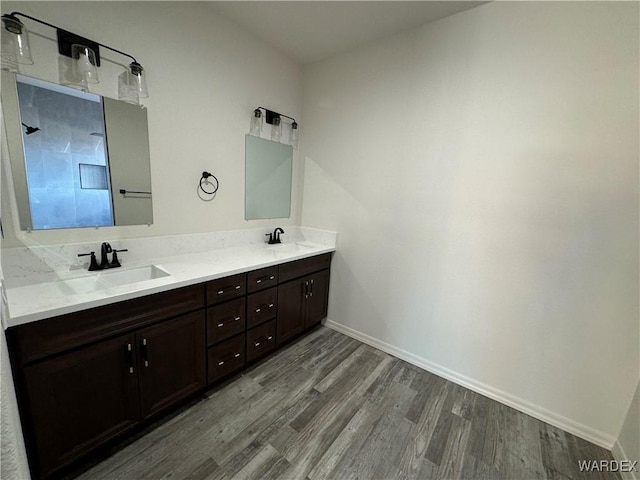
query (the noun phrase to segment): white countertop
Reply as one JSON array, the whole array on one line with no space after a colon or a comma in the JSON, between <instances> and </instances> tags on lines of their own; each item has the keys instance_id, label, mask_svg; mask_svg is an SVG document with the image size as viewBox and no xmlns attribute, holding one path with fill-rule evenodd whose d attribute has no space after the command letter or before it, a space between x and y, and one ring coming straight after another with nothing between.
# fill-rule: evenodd
<instances>
[{"instance_id":1,"label":"white countertop","mask_svg":"<svg viewBox=\"0 0 640 480\"><path fill-rule=\"evenodd\" d=\"M247 245L212 250L204 253L195 253L159 258L152 262L138 263L124 263L121 268L96 272L73 270L58 272L59 280L32 284L6 289L9 318L5 319L6 328L138 297L170 290L211 280L334 251L335 247L306 241L276 245ZM91 290L91 285L102 275L107 275L111 272L131 270L148 265L154 265L170 275L169 276L106 288ZM83 293L77 293L78 288L71 288L65 281L72 280L74 285L84 285Z\"/></svg>"}]
</instances>

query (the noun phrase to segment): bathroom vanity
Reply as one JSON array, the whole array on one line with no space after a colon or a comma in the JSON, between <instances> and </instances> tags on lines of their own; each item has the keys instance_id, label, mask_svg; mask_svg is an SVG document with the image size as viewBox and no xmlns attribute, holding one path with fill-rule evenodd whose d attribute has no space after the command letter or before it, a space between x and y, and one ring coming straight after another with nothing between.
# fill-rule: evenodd
<instances>
[{"instance_id":1,"label":"bathroom vanity","mask_svg":"<svg viewBox=\"0 0 640 480\"><path fill-rule=\"evenodd\" d=\"M114 444L214 385L230 377L317 325L327 314L331 252L290 255L278 262L255 262L262 268L252 268L249 261L245 271L210 279L161 286L163 291L143 290L128 294L126 300L100 300L103 304L44 319L11 326L6 331L29 458L34 478L52 478L101 447Z\"/></svg>"}]
</instances>

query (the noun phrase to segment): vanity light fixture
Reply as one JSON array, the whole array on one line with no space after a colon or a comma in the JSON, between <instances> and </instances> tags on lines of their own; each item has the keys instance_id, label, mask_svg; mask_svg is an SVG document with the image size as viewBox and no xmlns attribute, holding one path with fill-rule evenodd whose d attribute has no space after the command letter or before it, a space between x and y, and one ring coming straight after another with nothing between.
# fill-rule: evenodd
<instances>
[{"instance_id":1,"label":"vanity light fixture","mask_svg":"<svg viewBox=\"0 0 640 480\"><path fill-rule=\"evenodd\" d=\"M262 129L262 113L259 108L255 109L251 118L250 129L250 135L260 137Z\"/></svg>"},{"instance_id":2,"label":"vanity light fixture","mask_svg":"<svg viewBox=\"0 0 640 480\"><path fill-rule=\"evenodd\" d=\"M271 140L275 142L280 142L282 132L281 119L280 117L275 117L272 122L271 135Z\"/></svg>"},{"instance_id":3,"label":"vanity light fixture","mask_svg":"<svg viewBox=\"0 0 640 480\"><path fill-rule=\"evenodd\" d=\"M86 38L80 36L47 22L23 13L15 11L1 16L2 24L2 49L1 53L2 69L14 72L19 72L18 64L33 64L29 42L28 32L24 24L18 17L26 18L56 30L57 36L58 50L60 54L59 69L60 83L78 88L84 91L88 91L88 84L99 82L97 69L100 65L100 47L130 58L132 61L127 68L118 78L119 99L138 104L140 98L145 98L149 96L143 67L132 55Z\"/></svg>"},{"instance_id":4,"label":"vanity light fixture","mask_svg":"<svg viewBox=\"0 0 640 480\"><path fill-rule=\"evenodd\" d=\"M250 135L260 137L262 129L262 111L265 112L264 117L265 123L272 125L270 136L271 140L275 142L281 142L282 130L283 117L291 121L291 131L289 137L289 144L297 150L299 142L299 135L298 124L294 118L262 107L258 107L253 112L250 127Z\"/></svg>"}]
</instances>

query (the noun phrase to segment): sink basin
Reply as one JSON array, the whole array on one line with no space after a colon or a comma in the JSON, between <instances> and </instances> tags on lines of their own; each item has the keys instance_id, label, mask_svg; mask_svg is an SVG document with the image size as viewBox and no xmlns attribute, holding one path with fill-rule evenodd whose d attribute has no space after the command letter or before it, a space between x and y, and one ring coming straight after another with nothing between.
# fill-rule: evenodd
<instances>
[{"instance_id":1,"label":"sink basin","mask_svg":"<svg viewBox=\"0 0 640 480\"><path fill-rule=\"evenodd\" d=\"M106 288L105 286L98 276L92 277L85 277L69 279L63 281L51 282L49 288L53 288L60 294L65 295L86 293Z\"/></svg>"},{"instance_id":2,"label":"sink basin","mask_svg":"<svg viewBox=\"0 0 640 480\"><path fill-rule=\"evenodd\" d=\"M297 242L295 243L285 243L268 247L268 249L274 252L287 253L291 253L304 252L308 251L314 247L303 243Z\"/></svg>"},{"instance_id":3,"label":"sink basin","mask_svg":"<svg viewBox=\"0 0 640 480\"><path fill-rule=\"evenodd\" d=\"M61 297L103 291L110 289L115 289L142 282L165 278L170 280L170 274L154 265L149 265L142 267L127 269L118 269L93 272L70 278L62 278L56 281L10 288L15 298L22 298L25 302L34 297Z\"/></svg>"},{"instance_id":4,"label":"sink basin","mask_svg":"<svg viewBox=\"0 0 640 480\"><path fill-rule=\"evenodd\" d=\"M109 270L99 273L99 281L103 283L108 287L118 286L161 278L169 276L168 273L154 265L150 265L142 267L125 270Z\"/></svg>"},{"instance_id":5,"label":"sink basin","mask_svg":"<svg viewBox=\"0 0 640 480\"><path fill-rule=\"evenodd\" d=\"M300 242L296 242L294 243L285 243L268 247L267 250L271 252L276 259L281 259L290 257L292 254L310 252L315 246L305 244Z\"/></svg>"}]
</instances>

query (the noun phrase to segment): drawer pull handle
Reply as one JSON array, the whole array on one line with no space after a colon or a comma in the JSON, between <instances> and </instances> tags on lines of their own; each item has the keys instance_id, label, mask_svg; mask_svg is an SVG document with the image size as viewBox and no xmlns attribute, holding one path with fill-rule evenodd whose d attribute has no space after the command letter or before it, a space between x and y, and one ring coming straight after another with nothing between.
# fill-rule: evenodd
<instances>
[{"instance_id":1,"label":"drawer pull handle","mask_svg":"<svg viewBox=\"0 0 640 480\"><path fill-rule=\"evenodd\" d=\"M254 311L257 313L259 313L261 310L261 308L258 308Z\"/></svg>"},{"instance_id":2,"label":"drawer pull handle","mask_svg":"<svg viewBox=\"0 0 640 480\"><path fill-rule=\"evenodd\" d=\"M268 308L272 308L274 305L275 304L270 304L269 303Z\"/></svg>"},{"instance_id":3,"label":"drawer pull handle","mask_svg":"<svg viewBox=\"0 0 640 480\"><path fill-rule=\"evenodd\" d=\"M238 321L242 318L239 316L238 316L234 318L234 321Z\"/></svg>"},{"instance_id":4,"label":"drawer pull handle","mask_svg":"<svg viewBox=\"0 0 640 480\"><path fill-rule=\"evenodd\" d=\"M273 336L269 336L268 335L267 340L272 340L273 338Z\"/></svg>"},{"instance_id":5,"label":"drawer pull handle","mask_svg":"<svg viewBox=\"0 0 640 480\"><path fill-rule=\"evenodd\" d=\"M221 295L225 293L225 292L224 288L223 290L220 290L216 293L219 295ZM241 287L242 286L238 285L234 287L235 290L239 290ZM230 288L229 286L228 288Z\"/></svg>"},{"instance_id":6,"label":"drawer pull handle","mask_svg":"<svg viewBox=\"0 0 640 480\"><path fill-rule=\"evenodd\" d=\"M258 347L260 344L260 342L255 342L254 345L256 347Z\"/></svg>"},{"instance_id":7,"label":"drawer pull handle","mask_svg":"<svg viewBox=\"0 0 640 480\"><path fill-rule=\"evenodd\" d=\"M274 280L275 278L275 276L273 275L269 276L262 277L256 280L256 284L259 284L266 280Z\"/></svg>"},{"instance_id":8,"label":"drawer pull handle","mask_svg":"<svg viewBox=\"0 0 640 480\"><path fill-rule=\"evenodd\" d=\"M224 326L224 323L220 323L216 326L219 328Z\"/></svg>"},{"instance_id":9,"label":"drawer pull handle","mask_svg":"<svg viewBox=\"0 0 640 480\"><path fill-rule=\"evenodd\" d=\"M236 353L235 355L234 353L234 358L236 358L240 357L240 353Z\"/></svg>"},{"instance_id":10,"label":"drawer pull handle","mask_svg":"<svg viewBox=\"0 0 640 480\"><path fill-rule=\"evenodd\" d=\"M218 361L218 366L220 366L224 364L225 362L224 361L220 361L219 363Z\"/></svg>"}]
</instances>

